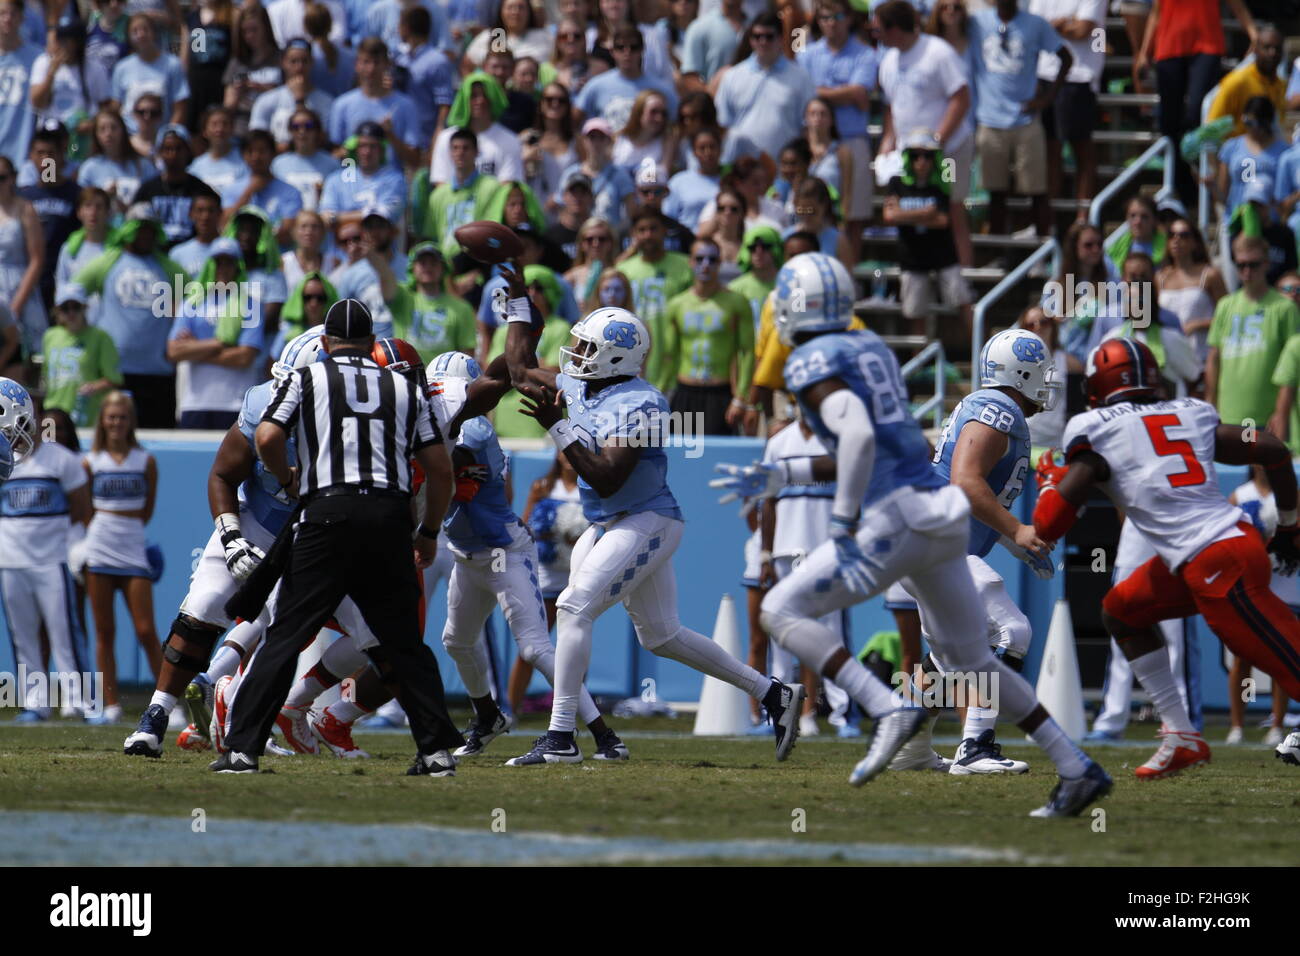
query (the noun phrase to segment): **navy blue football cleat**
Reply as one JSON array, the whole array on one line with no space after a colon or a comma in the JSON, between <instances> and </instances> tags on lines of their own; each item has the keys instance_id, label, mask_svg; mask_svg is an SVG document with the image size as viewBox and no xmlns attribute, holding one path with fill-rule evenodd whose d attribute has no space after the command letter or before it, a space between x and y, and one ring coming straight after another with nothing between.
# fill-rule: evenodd
<instances>
[{"instance_id":1,"label":"navy blue football cleat","mask_svg":"<svg viewBox=\"0 0 1300 956\"><path fill-rule=\"evenodd\" d=\"M162 754L162 742L167 730L169 718L163 707L157 704L150 704L140 718L136 731L127 737L124 743L124 754L159 758Z\"/></svg>"},{"instance_id":2,"label":"navy blue football cleat","mask_svg":"<svg viewBox=\"0 0 1300 956\"><path fill-rule=\"evenodd\" d=\"M1038 818L1048 818L1077 816L1090 804L1107 795L1113 787L1113 780L1099 764L1091 760L1083 775L1075 778L1060 778L1050 794L1047 804L1033 811L1028 815Z\"/></svg>"}]
</instances>

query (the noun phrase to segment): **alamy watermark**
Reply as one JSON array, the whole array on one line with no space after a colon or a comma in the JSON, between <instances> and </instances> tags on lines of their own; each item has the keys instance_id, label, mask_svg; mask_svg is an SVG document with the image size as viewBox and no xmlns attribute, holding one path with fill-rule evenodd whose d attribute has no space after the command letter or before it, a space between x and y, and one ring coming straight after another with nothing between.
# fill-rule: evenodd
<instances>
[{"instance_id":1,"label":"alamy watermark","mask_svg":"<svg viewBox=\"0 0 1300 956\"><path fill-rule=\"evenodd\" d=\"M182 310L201 311L205 316L216 317L227 315L232 309L240 318L241 328L254 328L261 325L263 293L261 280L239 281L214 281L206 286L195 280L186 280L180 274L173 276L173 282L155 281L151 286L152 299L150 307L153 315L158 318L175 318Z\"/></svg>"},{"instance_id":2,"label":"alamy watermark","mask_svg":"<svg viewBox=\"0 0 1300 956\"><path fill-rule=\"evenodd\" d=\"M975 706L999 710L999 695L1000 673L996 671L926 673L918 669L914 675L896 671L891 678L891 684L902 692L912 703L930 710L957 708Z\"/></svg>"},{"instance_id":3,"label":"alamy watermark","mask_svg":"<svg viewBox=\"0 0 1300 956\"><path fill-rule=\"evenodd\" d=\"M1064 281L1052 280L1045 284L1042 305L1044 312L1053 318L1068 319L1098 315L1121 316L1132 321L1133 329L1149 328L1155 315L1155 301L1152 282L1143 281L1128 282L1120 281L1076 281L1073 274L1066 274Z\"/></svg>"},{"instance_id":4,"label":"alamy watermark","mask_svg":"<svg viewBox=\"0 0 1300 956\"><path fill-rule=\"evenodd\" d=\"M103 672L30 671L21 663L16 672L0 671L0 708L23 708L31 710L42 708L69 708L86 717L97 717L103 714Z\"/></svg>"},{"instance_id":5,"label":"alamy watermark","mask_svg":"<svg viewBox=\"0 0 1300 956\"><path fill-rule=\"evenodd\" d=\"M703 413L683 412L641 408L632 409L620 408L612 413L593 412L591 418L598 432L606 437L598 441L585 426L570 417L570 427L580 442L591 451L598 452L601 447L661 448L680 442L688 459L702 457L705 432L705 419Z\"/></svg>"}]
</instances>

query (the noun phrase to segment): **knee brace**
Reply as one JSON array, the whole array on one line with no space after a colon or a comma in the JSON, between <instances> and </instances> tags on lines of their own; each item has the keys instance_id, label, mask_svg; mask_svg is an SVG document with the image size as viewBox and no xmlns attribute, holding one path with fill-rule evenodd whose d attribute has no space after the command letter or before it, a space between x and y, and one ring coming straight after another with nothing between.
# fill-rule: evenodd
<instances>
[{"instance_id":1,"label":"knee brace","mask_svg":"<svg viewBox=\"0 0 1300 956\"><path fill-rule=\"evenodd\" d=\"M1017 673L1022 673L1024 666L1024 658L1015 654L1008 648L1002 648L999 653L995 653L995 656L1005 665L1013 671Z\"/></svg>"},{"instance_id":2,"label":"knee brace","mask_svg":"<svg viewBox=\"0 0 1300 956\"><path fill-rule=\"evenodd\" d=\"M182 669L198 673L205 670L213 648L224 630L216 626L196 621L183 614L177 616L170 626L170 633L188 643L202 646L202 657L183 652L171 645L169 636L163 647L163 656L166 661Z\"/></svg>"},{"instance_id":3,"label":"knee brace","mask_svg":"<svg viewBox=\"0 0 1300 956\"><path fill-rule=\"evenodd\" d=\"M1027 618L1023 616L1017 619L1013 619L1001 625L998 631L998 640L994 647L996 656L1023 658L1027 652L1032 639L1032 630Z\"/></svg>"}]
</instances>

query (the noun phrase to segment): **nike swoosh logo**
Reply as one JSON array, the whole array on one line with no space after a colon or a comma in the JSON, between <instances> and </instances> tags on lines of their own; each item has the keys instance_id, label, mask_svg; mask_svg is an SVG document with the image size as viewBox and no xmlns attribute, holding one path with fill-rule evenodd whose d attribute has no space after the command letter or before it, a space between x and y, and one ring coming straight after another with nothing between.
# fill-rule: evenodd
<instances>
[{"instance_id":1,"label":"nike swoosh logo","mask_svg":"<svg viewBox=\"0 0 1300 956\"><path fill-rule=\"evenodd\" d=\"M1220 571L1209 577L1205 578L1205 584L1211 584L1220 576L1222 572Z\"/></svg>"}]
</instances>

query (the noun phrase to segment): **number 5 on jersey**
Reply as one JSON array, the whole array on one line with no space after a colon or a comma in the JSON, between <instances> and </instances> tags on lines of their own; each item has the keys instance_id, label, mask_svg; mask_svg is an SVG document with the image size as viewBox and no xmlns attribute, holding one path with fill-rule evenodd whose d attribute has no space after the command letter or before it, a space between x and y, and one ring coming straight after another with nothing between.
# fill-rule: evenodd
<instances>
[{"instance_id":1,"label":"number 5 on jersey","mask_svg":"<svg viewBox=\"0 0 1300 956\"><path fill-rule=\"evenodd\" d=\"M1169 475L1168 479L1170 486L1175 488L1199 485L1205 483L1206 475L1200 463L1196 458L1191 444L1186 439L1170 439L1166 434L1166 429L1184 424L1176 414L1156 414L1143 416L1142 420L1157 455L1162 457L1181 456L1186 466L1185 471Z\"/></svg>"}]
</instances>

